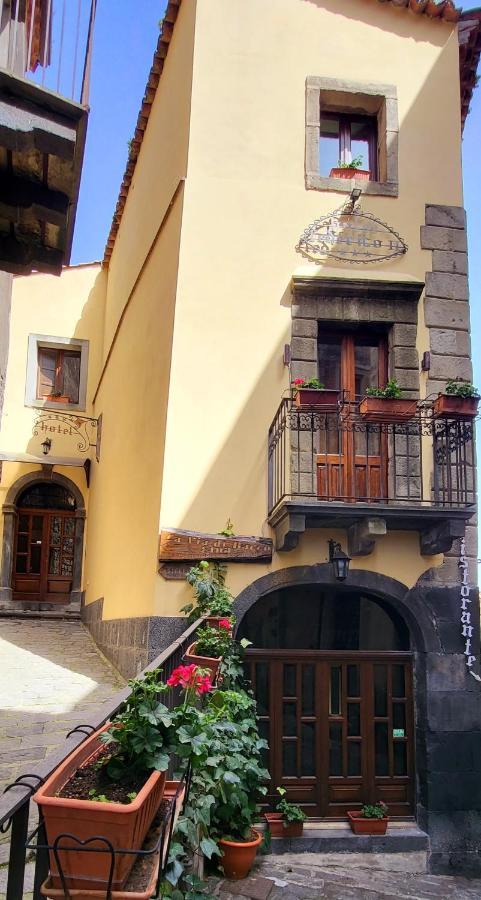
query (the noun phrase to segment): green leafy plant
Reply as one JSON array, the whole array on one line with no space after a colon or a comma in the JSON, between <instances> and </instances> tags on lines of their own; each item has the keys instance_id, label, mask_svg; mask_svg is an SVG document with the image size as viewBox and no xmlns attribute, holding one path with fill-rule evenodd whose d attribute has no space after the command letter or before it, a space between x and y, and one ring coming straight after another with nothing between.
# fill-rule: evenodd
<instances>
[{"instance_id":1,"label":"green leafy plant","mask_svg":"<svg viewBox=\"0 0 481 900\"><path fill-rule=\"evenodd\" d=\"M193 587L195 602L184 605L181 611L188 615L192 621L201 616L209 614L216 616L231 616L233 599L231 594L225 585L225 574L224 567L201 560L198 565L191 567L186 577L187 582Z\"/></svg>"},{"instance_id":2,"label":"green leafy plant","mask_svg":"<svg viewBox=\"0 0 481 900\"><path fill-rule=\"evenodd\" d=\"M456 379L447 381L445 393L448 395L460 397L465 399L472 398L479 398L480 395L478 390L474 387L472 383L458 379Z\"/></svg>"},{"instance_id":3,"label":"green leafy plant","mask_svg":"<svg viewBox=\"0 0 481 900\"><path fill-rule=\"evenodd\" d=\"M209 625L206 625L198 629L196 637L195 648L195 652L197 656L216 657L214 658L222 657L227 653L232 642L232 637L231 632L223 628L214 627Z\"/></svg>"},{"instance_id":4,"label":"green leafy plant","mask_svg":"<svg viewBox=\"0 0 481 900\"><path fill-rule=\"evenodd\" d=\"M303 378L298 378L293 381L293 387L300 389L306 389L325 390L325 385L316 378L305 379Z\"/></svg>"},{"instance_id":5,"label":"green leafy plant","mask_svg":"<svg viewBox=\"0 0 481 900\"><path fill-rule=\"evenodd\" d=\"M363 156L360 154L352 159L350 162L342 162L340 159L338 162L338 168L347 169L362 169L363 161Z\"/></svg>"},{"instance_id":6,"label":"green leafy plant","mask_svg":"<svg viewBox=\"0 0 481 900\"><path fill-rule=\"evenodd\" d=\"M173 714L158 698L168 687L160 682L160 670L156 669L146 674L144 678L128 681L131 692L121 713L114 719L110 728L101 735L101 740L111 749L111 754L105 764L105 772L112 780L119 781L135 774L146 774L155 770L165 771L169 764L169 752L173 737Z\"/></svg>"},{"instance_id":7,"label":"green leafy plant","mask_svg":"<svg viewBox=\"0 0 481 900\"><path fill-rule=\"evenodd\" d=\"M366 804L361 808L360 812L360 816L365 818L376 819L382 819L388 815L388 806L383 801L379 801L374 804Z\"/></svg>"},{"instance_id":8,"label":"green leafy plant","mask_svg":"<svg viewBox=\"0 0 481 900\"><path fill-rule=\"evenodd\" d=\"M390 379L384 388L376 387L368 387L365 392L366 396L387 399L400 399L402 396L402 391L396 379Z\"/></svg>"},{"instance_id":9,"label":"green leafy plant","mask_svg":"<svg viewBox=\"0 0 481 900\"><path fill-rule=\"evenodd\" d=\"M93 788L89 790L88 795L90 799L97 802L106 803L110 802L105 794L97 793L97 789Z\"/></svg>"},{"instance_id":10,"label":"green leafy plant","mask_svg":"<svg viewBox=\"0 0 481 900\"><path fill-rule=\"evenodd\" d=\"M282 816L285 828L292 823L305 821L307 817L303 811L298 805L290 803L285 799L286 789L277 786L277 792L281 798L276 805L276 809Z\"/></svg>"}]
</instances>

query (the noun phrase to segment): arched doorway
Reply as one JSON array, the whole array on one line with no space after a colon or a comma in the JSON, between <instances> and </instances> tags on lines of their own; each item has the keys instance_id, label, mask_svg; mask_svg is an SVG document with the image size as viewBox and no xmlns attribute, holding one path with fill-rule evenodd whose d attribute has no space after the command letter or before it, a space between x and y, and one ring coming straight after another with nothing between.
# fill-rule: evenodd
<instances>
[{"instance_id":1,"label":"arched doorway","mask_svg":"<svg viewBox=\"0 0 481 900\"><path fill-rule=\"evenodd\" d=\"M310 817L344 818L347 809L380 799L388 803L391 816L413 815L414 793L414 727L412 657L409 630L403 618L388 602L370 592L336 584L305 584L283 587L265 594L246 610L237 634L254 642L247 654L247 665L257 699L261 731L271 747L266 764L272 779L272 793L279 784L286 788L290 800L301 804Z\"/></svg>"},{"instance_id":2,"label":"arched doorway","mask_svg":"<svg viewBox=\"0 0 481 900\"><path fill-rule=\"evenodd\" d=\"M81 596L81 582L85 517L85 506L82 494L76 484L65 476L52 471L27 473L10 486L2 508L3 522L2 557L0 571L0 602L2 610L14 613L20 603L27 603L29 609L51 608L52 604L80 605Z\"/></svg>"}]
</instances>

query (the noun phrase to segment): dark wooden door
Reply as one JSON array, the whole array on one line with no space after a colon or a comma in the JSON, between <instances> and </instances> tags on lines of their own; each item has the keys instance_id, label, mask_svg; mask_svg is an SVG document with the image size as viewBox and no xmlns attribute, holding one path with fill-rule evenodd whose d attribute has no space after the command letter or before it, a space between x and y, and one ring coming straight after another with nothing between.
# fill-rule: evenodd
<instances>
[{"instance_id":1,"label":"dark wooden door","mask_svg":"<svg viewBox=\"0 0 481 900\"><path fill-rule=\"evenodd\" d=\"M68 602L72 587L75 539L75 517L69 512L53 510L20 509L17 516L14 553L13 580L13 599L41 602Z\"/></svg>"},{"instance_id":2,"label":"dark wooden door","mask_svg":"<svg viewBox=\"0 0 481 900\"><path fill-rule=\"evenodd\" d=\"M375 334L339 333L327 333L320 337L318 345L319 357L319 378L325 387L339 391L342 402L340 413L326 415L321 425L319 437L319 453L317 457L318 493L321 499L364 500L381 500L387 496L387 450L386 437L378 426L366 426L359 415L358 405L368 386L384 386L387 379L387 344L384 336Z\"/></svg>"},{"instance_id":3,"label":"dark wooden door","mask_svg":"<svg viewBox=\"0 0 481 900\"><path fill-rule=\"evenodd\" d=\"M413 810L414 749L411 657L409 653L330 653L319 651L252 651L247 654L249 672L258 703L261 733L268 740L270 749L266 763L271 775L271 796L280 785L286 788L289 800L301 804L309 817L344 817L347 810L357 808L364 803L385 800L393 816L411 815Z\"/></svg>"}]
</instances>

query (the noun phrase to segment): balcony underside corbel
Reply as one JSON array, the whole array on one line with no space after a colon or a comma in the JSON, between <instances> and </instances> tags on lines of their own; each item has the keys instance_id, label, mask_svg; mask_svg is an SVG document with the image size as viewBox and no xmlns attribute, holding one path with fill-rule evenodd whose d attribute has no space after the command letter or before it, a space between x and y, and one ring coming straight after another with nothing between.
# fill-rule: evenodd
<instances>
[{"instance_id":1,"label":"balcony underside corbel","mask_svg":"<svg viewBox=\"0 0 481 900\"><path fill-rule=\"evenodd\" d=\"M465 532L465 521L449 518L444 521L436 524L420 532L420 550L422 555L433 555L450 551L454 540L463 537Z\"/></svg>"},{"instance_id":2,"label":"balcony underside corbel","mask_svg":"<svg viewBox=\"0 0 481 900\"><path fill-rule=\"evenodd\" d=\"M375 547L376 537L387 534L387 526L385 518L373 517L371 518L366 518L352 525L348 529L348 552L351 557L365 556L371 554Z\"/></svg>"}]
</instances>

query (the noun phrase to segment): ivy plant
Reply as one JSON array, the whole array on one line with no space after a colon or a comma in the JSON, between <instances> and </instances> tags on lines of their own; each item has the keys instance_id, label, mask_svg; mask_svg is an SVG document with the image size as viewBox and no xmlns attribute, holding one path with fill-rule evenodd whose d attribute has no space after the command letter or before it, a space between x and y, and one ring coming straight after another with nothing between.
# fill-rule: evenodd
<instances>
[{"instance_id":1,"label":"ivy plant","mask_svg":"<svg viewBox=\"0 0 481 900\"><path fill-rule=\"evenodd\" d=\"M366 804L362 807L360 811L360 815L365 818L376 819L382 819L388 815L388 806L382 800L374 804Z\"/></svg>"},{"instance_id":2,"label":"ivy plant","mask_svg":"<svg viewBox=\"0 0 481 900\"><path fill-rule=\"evenodd\" d=\"M192 586L194 593L194 601L183 606L181 611L188 615L191 621L208 614L216 616L231 616L233 599L231 594L225 586L225 567L205 561L201 561L190 569L186 577L187 582Z\"/></svg>"}]
</instances>

